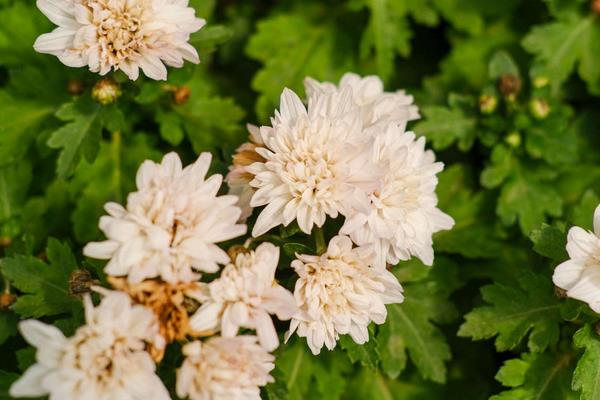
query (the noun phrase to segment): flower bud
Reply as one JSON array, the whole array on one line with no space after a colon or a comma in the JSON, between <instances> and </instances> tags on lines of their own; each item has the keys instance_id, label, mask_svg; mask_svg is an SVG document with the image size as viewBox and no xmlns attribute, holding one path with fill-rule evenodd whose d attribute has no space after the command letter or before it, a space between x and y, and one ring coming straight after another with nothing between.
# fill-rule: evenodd
<instances>
[{"instance_id":1,"label":"flower bud","mask_svg":"<svg viewBox=\"0 0 600 400\"><path fill-rule=\"evenodd\" d=\"M96 83L92 89L92 98L97 102L103 105L107 105L116 102L122 93L119 85L113 79L109 78L104 78Z\"/></svg>"},{"instance_id":2,"label":"flower bud","mask_svg":"<svg viewBox=\"0 0 600 400\"><path fill-rule=\"evenodd\" d=\"M184 85L173 90L173 102L178 105L184 104L185 103L189 100L191 93L190 89Z\"/></svg>"},{"instance_id":3,"label":"flower bud","mask_svg":"<svg viewBox=\"0 0 600 400\"><path fill-rule=\"evenodd\" d=\"M70 79L67 83L67 90L69 94L74 95L78 95L82 94L85 89L85 87L82 81L78 79Z\"/></svg>"},{"instance_id":4,"label":"flower bud","mask_svg":"<svg viewBox=\"0 0 600 400\"><path fill-rule=\"evenodd\" d=\"M513 131L506 136L504 140L510 146L514 148L516 148L520 146L522 139L520 133L517 131Z\"/></svg>"},{"instance_id":5,"label":"flower bud","mask_svg":"<svg viewBox=\"0 0 600 400\"><path fill-rule=\"evenodd\" d=\"M518 76L510 74L505 74L500 77L498 87L501 93L506 97L512 100L514 100L520 91L522 86L521 80Z\"/></svg>"},{"instance_id":6,"label":"flower bud","mask_svg":"<svg viewBox=\"0 0 600 400\"><path fill-rule=\"evenodd\" d=\"M7 236L0 236L0 247L8 247L11 245L12 241L11 237Z\"/></svg>"},{"instance_id":7,"label":"flower bud","mask_svg":"<svg viewBox=\"0 0 600 400\"><path fill-rule=\"evenodd\" d=\"M600 0L592 0L590 8L591 8L591 12L596 15L600 15Z\"/></svg>"},{"instance_id":8,"label":"flower bud","mask_svg":"<svg viewBox=\"0 0 600 400\"><path fill-rule=\"evenodd\" d=\"M487 115L492 114L497 109L498 101L497 97L493 95L486 94L482 94L479 99L479 108L481 113Z\"/></svg>"},{"instance_id":9,"label":"flower bud","mask_svg":"<svg viewBox=\"0 0 600 400\"><path fill-rule=\"evenodd\" d=\"M548 77L544 76L537 76L539 77L535 77L533 81L533 86L536 88L542 88L548 85L549 84L549 80Z\"/></svg>"},{"instance_id":10,"label":"flower bud","mask_svg":"<svg viewBox=\"0 0 600 400\"><path fill-rule=\"evenodd\" d=\"M549 114L551 110L549 105L546 100L535 98L530 100L529 104L529 108L530 112L535 119L541 120L545 119Z\"/></svg>"},{"instance_id":11,"label":"flower bud","mask_svg":"<svg viewBox=\"0 0 600 400\"><path fill-rule=\"evenodd\" d=\"M13 303L17 300L16 296L10 293L2 293L0 296L0 310L8 310Z\"/></svg>"}]
</instances>

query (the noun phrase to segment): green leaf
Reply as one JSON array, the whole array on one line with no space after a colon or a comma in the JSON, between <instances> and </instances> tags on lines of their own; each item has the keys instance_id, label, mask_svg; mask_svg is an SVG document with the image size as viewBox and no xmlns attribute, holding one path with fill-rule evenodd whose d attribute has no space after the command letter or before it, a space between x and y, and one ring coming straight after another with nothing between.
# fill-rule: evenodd
<instances>
[{"instance_id":1,"label":"green leaf","mask_svg":"<svg viewBox=\"0 0 600 400\"><path fill-rule=\"evenodd\" d=\"M372 59L374 55L378 74L385 82L392 76L394 69L394 61L397 53L403 56L408 56L410 52L410 42L412 34L407 16L409 10L408 9L405 1L383 0L365 0L365 5L370 9L370 17L363 35L360 48L360 54L362 59Z\"/></svg>"},{"instance_id":2,"label":"green leaf","mask_svg":"<svg viewBox=\"0 0 600 400\"><path fill-rule=\"evenodd\" d=\"M32 46L37 36L51 26L46 17L34 7L26 2L14 2L11 6L0 7L0 65L16 66L22 67L25 62L29 62L40 57L34 50Z\"/></svg>"},{"instance_id":3,"label":"green leaf","mask_svg":"<svg viewBox=\"0 0 600 400\"><path fill-rule=\"evenodd\" d=\"M573 374L572 387L574 390L581 391L581 400L592 400L600 398L600 339L592 327L588 324L576 332L574 336L574 342L575 346L584 350L584 352L577 362L577 365Z\"/></svg>"},{"instance_id":4,"label":"green leaf","mask_svg":"<svg viewBox=\"0 0 600 400\"><path fill-rule=\"evenodd\" d=\"M561 215L562 211L562 198L552 185L535 180L528 175L517 174L503 186L498 200L497 213L500 217L505 225L511 225L518 219L519 225L523 233L527 234L540 225L545 221L546 215L556 217Z\"/></svg>"},{"instance_id":5,"label":"green leaf","mask_svg":"<svg viewBox=\"0 0 600 400\"><path fill-rule=\"evenodd\" d=\"M0 370L0 400L10 400L14 399L9 395L9 389L12 384L19 378L19 375L13 372L9 372Z\"/></svg>"},{"instance_id":6,"label":"green leaf","mask_svg":"<svg viewBox=\"0 0 600 400\"><path fill-rule=\"evenodd\" d=\"M541 228L531 232L530 238L534 244L533 249L539 254L555 261L562 261L568 258L566 250L566 235L564 231L556 227L550 226L544 223Z\"/></svg>"},{"instance_id":7,"label":"green leaf","mask_svg":"<svg viewBox=\"0 0 600 400\"><path fill-rule=\"evenodd\" d=\"M332 81L337 80L344 73L351 69L352 47L354 43L343 41L344 35L338 34L336 26L326 21L319 23L312 21L308 16L299 14L281 14L261 20L257 26L257 31L250 39L246 48L246 52L250 57L263 63L264 67L257 72L252 81L252 88L260 93L256 106L257 115L263 120L272 115L279 102L280 95L285 86L299 93L303 87L302 83L305 77L310 76L316 79L322 79Z\"/></svg>"},{"instance_id":8,"label":"green leaf","mask_svg":"<svg viewBox=\"0 0 600 400\"><path fill-rule=\"evenodd\" d=\"M593 228L593 218L594 212L600 203L600 199L593 190L590 189L585 192L581 199L579 204L574 207L571 219L572 224L576 226L582 227L583 229L592 230Z\"/></svg>"},{"instance_id":9,"label":"green leaf","mask_svg":"<svg viewBox=\"0 0 600 400\"><path fill-rule=\"evenodd\" d=\"M550 353L536 354L530 354L524 353L520 359L508 360L495 377L505 386L512 387L512 389L502 392L490 398L490 400L569 400L577 398L570 389L569 384L572 368L572 357L569 353L557 354Z\"/></svg>"},{"instance_id":10,"label":"green leaf","mask_svg":"<svg viewBox=\"0 0 600 400\"><path fill-rule=\"evenodd\" d=\"M339 344L342 349L344 349L350 360L353 363L359 362L363 365L372 368L377 368L379 357L377 342L373 336L374 330L369 328L370 333L370 337L368 342L362 345L355 343L349 335L344 335L340 337Z\"/></svg>"},{"instance_id":11,"label":"green leaf","mask_svg":"<svg viewBox=\"0 0 600 400\"><path fill-rule=\"evenodd\" d=\"M32 177L32 168L29 162L24 161L16 164L0 168L0 222L2 222L19 215L24 204Z\"/></svg>"},{"instance_id":12,"label":"green leaf","mask_svg":"<svg viewBox=\"0 0 600 400\"><path fill-rule=\"evenodd\" d=\"M457 253L469 258L492 258L498 255L501 250L501 242L495 237L493 213L490 218L490 196L483 192L472 193L473 181L470 170L463 164L454 164L439 175L439 183L437 189L439 200L439 208L453 217L456 225L450 230L437 233L434 237L435 249L444 252Z\"/></svg>"},{"instance_id":13,"label":"green leaf","mask_svg":"<svg viewBox=\"0 0 600 400\"><path fill-rule=\"evenodd\" d=\"M181 119L187 135L196 153L213 149L224 143L232 143L239 142L243 135L244 131L240 122L246 113L237 105L233 99L216 96L201 97L192 95L192 98L184 105L175 107L174 111Z\"/></svg>"},{"instance_id":14,"label":"green leaf","mask_svg":"<svg viewBox=\"0 0 600 400\"><path fill-rule=\"evenodd\" d=\"M418 376L413 376L408 379L405 378L396 380L388 379L378 371L364 368L350 379L348 389L344 394L344 399L353 400L441 400L449 398L445 394L442 386L429 383L418 378Z\"/></svg>"},{"instance_id":15,"label":"green leaf","mask_svg":"<svg viewBox=\"0 0 600 400\"><path fill-rule=\"evenodd\" d=\"M190 36L189 43L197 48L205 50L210 50L214 49L218 46L227 42L233 37L234 31L226 26L213 24L204 27Z\"/></svg>"},{"instance_id":16,"label":"green leaf","mask_svg":"<svg viewBox=\"0 0 600 400\"><path fill-rule=\"evenodd\" d=\"M46 264L36 257L19 255L3 259L0 266L5 277L18 289L23 292L12 307L14 311L24 318L56 315L73 311L81 307L80 303L69 295L69 274L77 268L77 264L69 246L54 239L49 239L46 252L50 264Z\"/></svg>"},{"instance_id":17,"label":"green leaf","mask_svg":"<svg viewBox=\"0 0 600 400\"><path fill-rule=\"evenodd\" d=\"M504 182L514 169L516 160L514 158L512 153L509 148L501 144L493 148L490 160L491 160L491 164L486 167L482 172L480 181L483 186L490 189L497 187Z\"/></svg>"},{"instance_id":18,"label":"green leaf","mask_svg":"<svg viewBox=\"0 0 600 400\"><path fill-rule=\"evenodd\" d=\"M534 54L538 63L544 66L544 70L556 90L569 77L579 61L579 74L587 82L591 92L598 93L600 81L600 74L597 70L597 41L600 36L600 30L593 17L583 18L572 18L534 27L522 42L525 49Z\"/></svg>"},{"instance_id":19,"label":"green leaf","mask_svg":"<svg viewBox=\"0 0 600 400\"><path fill-rule=\"evenodd\" d=\"M388 349L392 348L399 352L392 356L384 355L382 359L382 367L389 376L399 375L403 368L402 362L406 359L406 351L423 378L442 383L446 380L446 363L451 357L450 349L444 336L433 322L447 322L452 319L456 312L447 299L450 293L456 288L457 282L455 266L439 258L428 277L423 280L404 285L405 301L401 304L387 305L388 317L385 328L381 330L377 338L379 351L383 355ZM393 364L395 359L400 364Z\"/></svg>"},{"instance_id":20,"label":"green leaf","mask_svg":"<svg viewBox=\"0 0 600 400\"><path fill-rule=\"evenodd\" d=\"M162 110L158 111L155 117L156 122L159 124L159 129L161 137L171 145L176 146L180 144L184 138L184 131L183 131L181 118L177 114L170 112L166 112Z\"/></svg>"},{"instance_id":21,"label":"green leaf","mask_svg":"<svg viewBox=\"0 0 600 400\"><path fill-rule=\"evenodd\" d=\"M68 123L52 133L47 143L49 147L61 150L57 165L57 174L61 177L65 177L72 174L83 156L87 161L92 162L97 154L101 137L102 127L100 115L100 107L90 102L80 101L63 105L57 112L57 117Z\"/></svg>"},{"instance_id":22,"label":"green leaf","mask_svg":"<svg viewBox=\"0 0 600 400\"><path fill-rule=\"evenodd\" d=\"M518 66L510 54L506 51L500 50L494 54L490 61L489 68L489 77L494 80L498 79L503 75L509 75L518 76L520 75Z\"/></svg>"},{"instance_id":23,"label":"green leaf","mask_svg":"<svg viewBox=\"0 0 600 400\"><path fill-rule=\"evenodd\" d=\"M317 357L311 354L305 341L296 340L293 344L287 344L278 349L276 356L276 367L275 374L281 376L287 392L285 399L294 400L302 400L307 398L332 399L339 399L345 388L346 380L341 377L348 369L348 364L344 361L346 357L337 352L322 354Z\"/></svg>"},{"instance_id":24,"label":"green leaf","mask_svg":"<svg viewBox=\"0 0 600 400\"><path fill-rule=\"evenodd\" d=\"M464 151L470 149L476 136L476 120L473 116L467 115L464 111L459 108L449 108L438 106L431 106L420 109L423 115L423 120L415 125L414 129L418 134L426 136L428 140L432 141L433 147L437 150L442 150L452 145L453 143L458 142L459 148Z\"/></svg>"},{"instance_id":25,"label":"green leaf","mask_svg":"<svg viewBox=\"0 0 600 400\"><path fill-rule=\"evenodd\" d=\"M545 119L536 123L526 131L526 148L529 154L534 158L542 158L550 164L560 166L560 165L576 163L578 159L577 138L572 130L569 129L573 112L568 107L562 107L557 110L552 110L550 115Z\"/></svg>"},{"instance_id":26,"label":"green leaf","mask_svg":"<svg viewBox=\"0 0 600 400\"><path fill-rule=\"evenodd\" d=\"M13 97L4 91L0 90L0 135L0 166L5 165L20 160L27 151L36 134L40 123L48 117L54 111L54 107L28 100Z\"/></svg>"},{"instance_id":27,"label":"green leaf","mask_svg":"<svg viewBox=\"0 0 600 400\"><path fill-rule=\"evenodd\" d=\"M518 286L513 286L497 283L485 286L481 290L482 297L489 305L477 307L465 316L465 322L459 327L458 336L480 340L496 337L495 344L498 351L504 351L516 348L526 336L529 336L527 344L531 352L539 352L556 343L559 336L559 330L558 325L562 320L559 309L560 303L553 293L553 286L549 276L537 275L528 271L524 271L518 281Z\"/></svg>"},{"instance_id":28,"label":"green leaf","mask_svg":"<svg viewBox=\"0 0 600 400\"><path fill-rule=\"evenodd\" d=\"M103 205L110 201L123 202L127 193L135 190L135 174L141 163L147 159L156 160L160 159L160 153L151 147L147 136L139 134L132 137L124 137L118 133L114 133L110 142L101 142L98 156L93 163L82 162L75 172L70 188L75 199L76 206L71 218L75 235L81 243L97 240L102 237L98 227L99 218L104 214Z\"/></svg>"},{"instance_id":29,"label":"green leaf","mask_svg":"<svg viewBox=\"0 0 600 400\"><path fill-rule=\"evenodd\" d=\"M0 311L0 345L4 343L8 338L15 335L17 331L17 324L18 320L17 316L13 313L8 311Z\"/></svg>"}]
</instances>

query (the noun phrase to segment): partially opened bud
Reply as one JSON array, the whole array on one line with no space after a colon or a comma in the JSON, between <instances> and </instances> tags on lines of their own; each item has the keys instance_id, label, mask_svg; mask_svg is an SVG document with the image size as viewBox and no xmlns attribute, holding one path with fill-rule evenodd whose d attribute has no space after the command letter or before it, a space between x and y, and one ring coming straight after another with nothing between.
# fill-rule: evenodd
<instances>
[{"instance_id":1,"label":"partially opened bud","mask_svg":"<svg viewBox=\"0 0 600 400\"><path fill-rule=\"evenodd\" d=\"M121 96L122 92L118 83L116 83L113 79L109 78L104 78L95 84L92 90L92 98L97 102L103 105L107 105L116 102L119 97Z\"/></svg>"},{"instance_id":2,"label":"partially opened bud","mask_svg":"<svg viewBox=\"0 0 600 400\"><path fill-rule=\"evenodd\" d=\"M480 96L479 101L479 108L481 113L486 115L491 114L497 109L498 101L497 97L493 95L485 94L484 94Z\"/></svg>"},{"instance_id":3,"label":"partially opened bud","mask_svg":"<svg viewBox=\"0 0 600 400\"><path fill-rule=\"evenodd\" d=\"M549 115L551 110L549 105L546 100L540 99L535 98L529 101L529 109L533 117L539 120L545 119Z\"/></svg>"}]
</instances>

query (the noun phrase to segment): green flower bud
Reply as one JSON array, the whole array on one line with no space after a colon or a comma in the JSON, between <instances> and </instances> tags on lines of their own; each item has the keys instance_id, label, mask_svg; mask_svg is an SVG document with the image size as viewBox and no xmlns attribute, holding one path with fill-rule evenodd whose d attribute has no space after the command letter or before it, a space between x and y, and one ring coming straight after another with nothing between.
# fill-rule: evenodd
<instances>
[{"instance_id":1,"label":"green flower bud","mask_svg":"<svg viewBox=\"0 0 600 400\"><path fill-rule=\"evenodd\" d=\"M549 80L548 77L544 76L539 76L533 79L533 86L536 88L542 88L548 85L549 84Z\"/></svg>"},{"instance_id":2,"label":"green flower bud","mask_svg":"<svg viewBox=\"0 0 600 400\"><path fill-rule=\"evenodd\" d=\"M482 94L479 99L479 109L482 114L484 114L488 115L493 113L497 109L498 101L497 97L493 95L486 94Z\"/></svg>"},{"instance_id":3,"label":"green flower bud","mask_svg":"<svg viewBox=\"0 0 600 400\"><path fill-rule=\"evenodd\" d=\"M514 131L510 133L504 139L507 144L512 147L515 148L519 147L521 144L522 139L520 134L518 131Z\"/></svg>"},{"instance_id":4,"label":"green flower bud","mask_svg":"<svg viewBox=\"0 0 600 400\"><path fill-rule=\"evenodd\" d=\"M116 102L122 93L119 85L113 79L109 78L104 78L96 83L92 89L92 98L97 102L103 105L107 105Z\"/></svg>"},{"instance_id":5,"label":"green flower bud","mask_svg":"<svg viewBox=\"0 0 600 400\"><path fill-rule=\"evenodd\" d=\"M539 120L543 120L549 115L551 110L549 105L546 101L542 99L535 98L530 100L529 105L529 110L533 117Z\"/></svg>"}]
</instances>

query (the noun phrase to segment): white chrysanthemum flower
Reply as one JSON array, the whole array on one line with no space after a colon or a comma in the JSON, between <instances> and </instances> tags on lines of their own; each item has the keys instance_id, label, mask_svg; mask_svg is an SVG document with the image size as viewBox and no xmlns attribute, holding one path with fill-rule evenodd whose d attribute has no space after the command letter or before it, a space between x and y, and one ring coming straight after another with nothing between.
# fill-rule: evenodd
<instances>
[{"instance_id":1,"label":"white chrysanthemum flower","mask_svg":"<svg viewBox=\"0 0 600 400\"><path fill-rule=\"evenodd\" d=\"M197 341L184 345L183 352L186 358L182 366L177 373L176 391L179 397L194 400L238 399L251 400L260 400L260 387L275 381L269 373L274 367L274 357L258 344L256 336L239 336L231 338L217 337L211 338L204 342Z\"/></svg>"},{"instance_id":2,"label":"white chrysanthemum flower","mask_svg":"<svg viewBox=\"0 0 600 400\"><path fill-rule=\"evenodd\" d=\"M195 17L195 12L193 8L188 7L188 0L37 0L37 7L58 27L50 33L40 35L34 45L36 51L57 56L62 63L71 67L79 67L88 66L90 71L104 75L112 69L121 70L133 81L138 78L140 68L149 79L166 80L168 74L164 64L174 67L181 67L186 59L194 63L199 63L197 51L188 42L191 33L195 32L205 25L205 20Z\"/></svg>"},{"instance_id":3,"label":"white chrysanthemum flower","mask_svg":"<svg viewBox=\"0 0 600 400\"><path fill-rule=\"evenodd\" d=\"M413 132L404 132L400 126L390 124L385 131L375 136L372 155L379 168L384 171L382 185L370 194L370 208L366 211L358 211L347 218L340 232L350 236L357 245L372 244L375 249L374 267L385 268L386 263L394 265L401 260L408 260L412 255L416 256L427 265L431 265L434 259L432 235L437 231L450 229L454 224L453 219L437 208L437 198L435 190L438 181L435 175L443 169L443 163L435 161L434 152L425 149L425 137L416 138Z\"/></svg>"},{"instance_id":4,"label":"white chrysanthemum flower","mask_svg":"<svg viewBox=\"0 0 600 400\"><path fill-rule=\"evenodd\" d=\"M251 252L238 254L234 264L230 264L223 269L219 278L208 284L208 297L197 312L190 320L190 325L193 330L202 332L220 330L222 335L226 337L236 336L240 328L255 329L261 345L268 351L274 350L279 344L277 333L269 314L275 314L281 320L289 320L297 311L295 299L289 291L275 282L275 275L279 258L279 248L270 243L265 242L258 246L256 250Z\"/></svg>"},{"instance_id":5,"label":"white chrysanthemum flower","mask_svg":"<svg viewBox=\"0 0 600 400\"><path fill-rule=\"evenodd\" d=\"M230 189L228 193L239 197L237 205L243 210L240 218L240 222L244 222L251 214L253 209L250 205L251 199L256 190L248 184L255 178L246 168L255 162L265 162L264 158L256 152L256 148L264 145L260 136L260 131L258 127L254 125L248 124L247 126L249 133L249 142L244 143L238 148L233 156L233 163L229 168L229 172L225 179Z\"/></svg>"},{"instance_id":6,"label":"white chrysanthemum flower","mask_svg":"<svg viewBox=\"0 0 600 400\"><path fill-rule=\"evenodd\" d=\"M338 85L327 82L319 82L311 78L305 78L305 87L308 97L317 96L324 94L338 92L348 87L352 89L353 100L360 109L364 128L368 128L382 124L395 123L404 128L407 122L420 118L417 106L413 105L413 97L402 90L394 92L385 92L383 83L378 76L370 76L362 77L353 73L345 73Z\"/></svg>"},{"instance_id":7,"label":"white chrysanthemum flower","mask_svg":"<svg viewBox=\"0 0 600 400\"><path fill-rule=\"evenodd\" d=\"M213 175L204 180L212 159L210 153L202 153L194 164L184 168L177 153L168 153L159 164L148 160L144 162L138 171L136 179L138 191L129 194L126 208L114 203L107 203L105 208L109 215L101 217L99 226L109 240L89 243L84 249L84 254L90 257L110 260L104 269L106 273L113 276L128 276L129 283L139 283L145 279L159 277L171 283L196 281L200 276L195 270L213 273L218 271L219 265L229 263L229 256L215 244L246 233L246 226L237 224L241 211L235 204L237 199L234 195L216 196L222 181L222 175Z\"/></svg>"},{"instance_id":8,"label":"white chrysanthemum flower","mask_svg":"<svg viewBox=\"0 0 600 400\"><path fill-rule=\"evenodd\" d=\"M557 266L553 275L553 281L556 286L565 290L567 296L587 303L595 312L600 313L600 206L598 206L595 211L593 219L594 232L588 231L576 226L571 228L568 233L568 239L566 248L569 255L570 259Z\"/></svg>"},{"instance_id":9,"label":"white chrysanthemum flower","mask_svg":"<svg viewBox=\"0 0 600 400\"><path fill-rule=\"evenodd\" d=\"M307 108L295 93L286 88L282 94L280 109L272 120L272 127L261 126L260 133L264 146L255 150L267 161L254 163L246 169L255 177L249 184L257 189L251 200L251 207L266 206L259 215L252 233L256 237L281 224L286 226L296 219L302 232L310 234L313 225L322 226L327 216L335 218L340 214L348 213L350 209L366 207L368 202L362 191L376 184L376 171L369 163L369 138L363 134L360 112L353 103L351 87L338 92L310 97Z\"/></svg>"},{"instance_id":10,"label":"white chrysanthemum flower","mask_svg":"<svg viewBox=\"0 0 600 400\"><path fill-rule=\"evenodd\" d=\"M301 312L292 319L287 338L296 331L300 337L305 337L313 354L318 354L324 345L330 350L334 348L340 335L349 334L356 343L363 344L369 340L368 325L372 322L383 324L387 316L386 304L399 303L403 301L402 288L395 276L385 269L374 268L368 265L372 258L371 249L367 247L354 248L351 239L345 236L335 236L329 243L327 252L321 256L305 255L297 255L298 259L293 261L292 266L300 276L296 283L294 295Z\"/></svg>"},{"instance_id":11,"label":"white chrysanthemum flower","mask_svg":"<svg viewBox=\"0 0 600 400\"><path fill-rule=\"evenodd\" d=\"M34 320L27 320L20 323L20 329L24 337L29 343L37 348L36 361L10 388L10 395L14 397L37 397L49 395L51 399L72 400L116 400L170 400L168 392L155 372L155 365L149 354L144 350L147 343L155 343L162 340L158 334L159 330L158 322L152 312L139 305L132 305L130 299L125 293L104 291L105 296L99 306L94 308L88 295L85 300L86 325L79 328L73 337L65 338L60 330L53 326Z\"/></svg>"}]
</instances>

